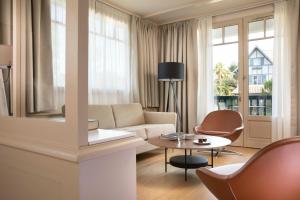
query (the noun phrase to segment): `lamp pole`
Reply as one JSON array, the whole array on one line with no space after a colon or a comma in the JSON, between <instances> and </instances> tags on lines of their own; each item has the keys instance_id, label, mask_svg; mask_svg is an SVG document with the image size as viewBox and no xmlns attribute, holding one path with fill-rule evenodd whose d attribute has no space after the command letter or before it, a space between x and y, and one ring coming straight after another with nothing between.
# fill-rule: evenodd
<instances>
[{"instance_id":1,"label":"lamp pole","mask_svg":"<svg viewBox=\"0 0 300 200\"><path fill-rule=\"evenodd\" d=\"M173 97L175 102L177 118L177 124L179 121L180 125L179 127L181 131L182 122L181 124L181 119L182 119L178 104L178 98L176 92L176 82L183 81L184 79L184 64L179 62L162 62L164 63L159 63L158 68L158 80L160 81L164 81L169 82L169 88L168 95L170 92L172 87L173 93ZM167 108L171 107L170 106L170 102L167 103L168 107Z\"/></svg>"},{"instance_id":2,"label":"lamp pole","mask_svg":"<svg viewBox=\"0 0 300 200\"><path fill-rule=\"evenodd\" d=\"M181 120L181 115L178 104L178 100L177 95L176 88L175 84L176 86L176 82L171 80L170 82L170 86L171 86L173 91L173 95L175 103L176 108L177 120L178 121L180 125L179 127L181 130L181 123L182 125Z\"/></svg>"}]
</instances>

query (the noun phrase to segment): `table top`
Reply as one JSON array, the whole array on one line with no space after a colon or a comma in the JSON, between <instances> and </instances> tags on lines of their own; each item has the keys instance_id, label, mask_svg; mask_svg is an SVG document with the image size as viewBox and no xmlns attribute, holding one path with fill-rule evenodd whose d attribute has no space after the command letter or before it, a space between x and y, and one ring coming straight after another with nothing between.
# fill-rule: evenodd
<instances>
[{"instance_id":1,"label":"table top","mask_svg":"<svg viewBox=\"0 0 300 200\"><path fill-rule=\"evenodd\" d=\"M188 140L182 140L180 143L176 140L161 139L160 136L155 137L148 139L148 142L153 145L161 147L179 149L209 149L223 147L228 145L232 142L228 139L221 137L215 136L211 136L195 135L194 139ZM207 140L211 143L208 145L203 145L195 144L192 142L196 139L203 138L203 137L207 138Z\"/></svg>"}]
</instances>

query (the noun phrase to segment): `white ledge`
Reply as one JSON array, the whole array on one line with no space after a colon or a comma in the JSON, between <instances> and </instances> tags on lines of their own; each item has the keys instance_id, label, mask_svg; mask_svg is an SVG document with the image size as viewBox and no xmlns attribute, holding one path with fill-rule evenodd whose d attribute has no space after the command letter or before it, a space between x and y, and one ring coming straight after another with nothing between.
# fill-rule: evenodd
<instances>
[{"instance_id":1,"label":"white ledge","mask_svg":"<svg viewBox=\"0 0 300 200\"><path fill-rule=\"evenodd\" d=\"M136 148L138 146L145 144L145 141L141 138L136 136L134 137L130 137L122 139L112 141L93 145L85 146L81 147L79 153L78 162L96 158L101 156L110 154L132 148Z\"/></svg>"},{"instance_id":2,"label":"white ledge","mask_svg":"<svg viewBox=\"0 0 300 200\"><path fill-rule=\"evenodd\" d=\"M138 137L131 137L112 141L88 146L83 146L76 150L73 150L69 148L63 148L59 146L45 145L38 144L33 141L27 141L15 138L8 138L0 136L0 145L8 146L9 147L31 152L51 157L63 160L74 162L80 162L86 160L92 159L97 157L131 148L135 148L145 143L144 140Z\"/></svg>"}]
</instances>

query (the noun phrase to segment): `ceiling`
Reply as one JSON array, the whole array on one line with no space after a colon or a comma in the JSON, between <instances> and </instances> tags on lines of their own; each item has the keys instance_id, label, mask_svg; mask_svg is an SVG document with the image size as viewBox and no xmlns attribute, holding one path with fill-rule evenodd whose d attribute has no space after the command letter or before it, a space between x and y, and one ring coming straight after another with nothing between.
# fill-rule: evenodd
<instances>
[{"instance_id":1,"label":"ceiling","mask_svg":"<svg viewBox=\"0 0 300 200\"><path fill-rule=\"evenodd\" d=\"M240 9L253 7L267 4L273 2L273 0L106 0L104 1L112 5L128 11L135 14L159 24L163 24L185 19L203 16L212 15L222 14L226 12L232 12Z\"/></svg>"}]
</instances>

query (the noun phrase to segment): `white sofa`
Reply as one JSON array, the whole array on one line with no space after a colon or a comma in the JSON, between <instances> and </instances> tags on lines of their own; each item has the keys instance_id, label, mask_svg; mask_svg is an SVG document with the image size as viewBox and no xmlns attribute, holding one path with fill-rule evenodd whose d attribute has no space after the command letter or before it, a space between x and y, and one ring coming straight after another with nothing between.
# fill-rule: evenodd
<instances>
[{"instance_id":1,"label":"white sofa","mask_svg":"<svg viewBox=\"0 0 300 200\"><path fill-rule=\"evenodd\" d=\"M163 133L171 133L176 131L176 113L166 112L151 112L143 111L142 106L137 103L127 104L103 105L88 105L88 115L90 119L96 119L98 122L89 122L89 130L97 127L99 123L99 129L113 129L131 131L136 133L140 137L147 141L147 139L152 137L161 135ZM144 145L137 148L137 154L158 148L146 142Z\"/></svg>"}]
</instances>

